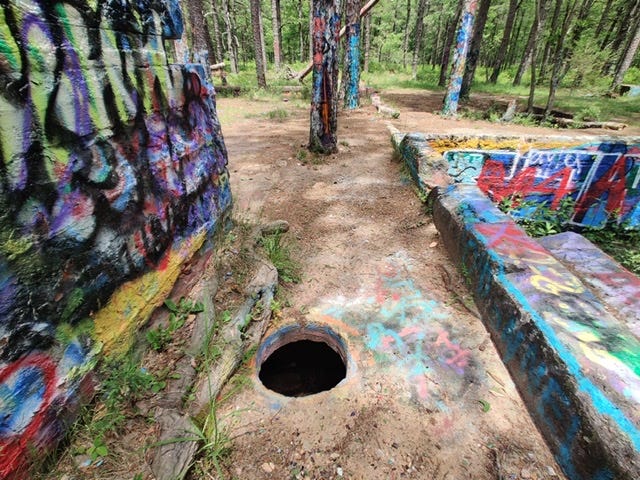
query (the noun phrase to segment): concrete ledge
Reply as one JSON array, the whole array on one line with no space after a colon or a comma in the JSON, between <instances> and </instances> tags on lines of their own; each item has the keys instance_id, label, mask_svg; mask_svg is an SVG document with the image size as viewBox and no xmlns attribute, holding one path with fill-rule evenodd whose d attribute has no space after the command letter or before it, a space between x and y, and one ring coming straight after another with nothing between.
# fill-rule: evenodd
<instances>
[{"instance_id":1,"label":"concrete ledge","mask_svg":"<svg viewBox=\"0 0 640 480\"><path fill-rule=\"evenodd\" d=\"M539 243L552 253L557 259L579 275L582 281L588 285L606 306L611 308L637 338L640 338L640 278L626 269L583 236L573 232L565 232L539 239Z\"/></svg>"},{"instance_id":2,"label":"concrete ledge","mask_svg":"<svg viewBox=\"0 0 640 480\"><path fill-rule=\"evenodd\" d=\"M475 185L457 185L438 190L434 206L434 221L452 258L458 261L473 292L484 321L533 417L567 476L572 479L639 479L640 473L640 342L628 329L609 314L584 284L538 243L530 238L507 216L501 213Z\"/></svg>"}]
</instances>

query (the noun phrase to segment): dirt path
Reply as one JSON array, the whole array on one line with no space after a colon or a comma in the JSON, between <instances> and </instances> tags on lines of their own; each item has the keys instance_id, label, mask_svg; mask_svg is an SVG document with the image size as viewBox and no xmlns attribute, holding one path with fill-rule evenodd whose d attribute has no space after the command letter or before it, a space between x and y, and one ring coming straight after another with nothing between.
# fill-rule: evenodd
<instances>
[{"instance_id":1,"label":"dirt path","mask_svg":"<svg viewBox=\"0 0 640 480\"><path fill-rule=\"evenodd\" d=\"M346 341L348 377L331 391L299 398L285 397L266 389L256 376L255 365L242 373L244 389L220 405L219 416L227 419L234 446L225 467L229 479L402 479L479 479L558 478L559 469L534 426L475 311L461 274L447 256L431 221L399 163L393 160L385 119L376 115L372 107L340 115L340 153L327 157L314 157L303 149L308 137L307 111L291 102L272 103L223 98L218 101L228 152L236 217L265 221L284 219L292 226L288 236L295 239L294 256L303 268L303 281L287 289L286 296L291 306L285 307L269 333L291 323L317 323L331 327ZM444 121L418 110L403 113L395 123L402 131L414 131L427 122ZM289 112L282 122L268 119L276 108Z\"/></svg>"}]
</instances>

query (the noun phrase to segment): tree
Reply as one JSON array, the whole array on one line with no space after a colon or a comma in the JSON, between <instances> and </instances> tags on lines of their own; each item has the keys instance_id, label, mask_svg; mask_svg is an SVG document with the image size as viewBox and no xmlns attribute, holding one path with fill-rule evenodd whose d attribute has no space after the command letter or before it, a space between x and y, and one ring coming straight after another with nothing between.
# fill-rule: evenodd
<instances>
[{"instance_id":1,"label":"tree","mask_svg":"<svg viewBox=\"0 0 640 480\"><path fill-rule=\"evenodd\" d=\"M283 61L282 54L282 39L281 28L282 22L281 17L280 0L271 0L272 10L272 22L273 38L274 60L275 69L279 70Z\"/></svg>"},{"instance_id":2,"label":"tree","mask_svg":"<svg viewBox=\"0 0 640 480\"><path fill-rule=\"evenodd\" d=\"M412 65L412 78L416 80L417 74L417 68L420 49L422 41L422 34L424 21L424 17L427 6L428 0L419 0L418 4L418 8L416 17L416 21L414 43L414 47Z\"/></svg>"},{"instance_id":3,"label":"tree","mask_svg":"<svg viewBox=\"0 0 640 480\"><path fill-rule=\"evenodd\" d=\"M335 0L313 0L313 70L309 149L316 152L327 154L337 151L337 102L338 98L335 91L337 85L338 75L339 8Z\"/></svg>"},{"instance_id":4,"label":"tree","mask_svg":"<svg viewBox=\"0 0 640 480\"><path fill-rule=\"evenodd\" d=\"M238 61L237 40L235 37L235 30L230 11L230 0L222 0L223 14L226 31L227 43L227 52L229 55L230 64L232 73L237 74L238 72Z\"/></svg>"},{"instance_id":5,"label":"tree","mask_svg":"<svg viewBox=\"0 0 640 480\"><path fill-rule=\"evenodd\" d=\"M346 50L344 59L342 80L344 88L344 107L347 109L354 109L359 107L359 90L360 68L360 0L346 0L346 24L345 47Z\"/></svg>"},{"instance_id":6,"label":"tree","mask_svg":"<svg viewBox=\"0 0 640 480\"><path fill-rule=\"evenodd\" d=\"M496 83L504 61L506 56L517 11L521 0L509 0L509 4L507 16L501 42L497 52L493 66L493 71L490 77L490 82L494 84Z\"/></svg>"},{"instance_id":7,"label":"tree","mask_svg":"<svg viewBox=\"0 0 640 480\"><path fill-rule=\"evenodd\" d=\"M364 57L363 68L364 72L369 72L369 60L370 56L371 36L371 14L366 15L364 20L365 22L364 48Z\"/></svg>"},{"instance_id":8,"label":"tree","mask_svg":"<svg viewBox=\"0 0 640 480\"><path fill-rule=\"evenodd\" d=\"M217 6L217 0L211 0L211 11L205 14L208 20L208 24L212 26L212 29L214 33L214 57L215 63L222 62L223 60L222 36L221 35L219 25L219 16ZM223 79L224 82L224 76Z\"/></svg>"},{"instance_id":9,"label":"tree","mask_svg":"<svg viewBox=\"0 0 640 480\"><path fill-rule=\"evenodd\" d=\"M460 94L460 98L464 99L468 98L472 82L474 77L477 64L480 54L480 49L483 35L488 15L491 0L480 0L477 15L474 24L473 34L470 45L465 68Z\"/></svg>"},{"instance_id":10,"label":"tree","mask_svg":"<svg viewBox=\"0 0 640 480\"><path fill-rule=\"evenodd\" d=\"M616 70L610 89L612 93L619 87L623 80L625 74L630 67L640 44L640 17L636 22L635 30L625 51L621 61Z\"/></svg>"},{"instance_id":11,"label":"tree","mask_svg":"<svg viewBox=\"0 0 640 480\"><path fill-rule=\"evenodd\" d=\"M538 43L538 41L543 29L547 14L547 0L536 0L534 20L532 23L526 46L516 74L513 81L513 86L517 86L521 83L523 74L529 67L534 58Z\"/></svg>"},{"instance_id":12,"label":"tree","mask_svg":"<svg viewBox=\"0 0 640 480\"><path fill-rule=\"evenodd\" d=\"M411 12L411 8L412 0L407 0L407 6L405 22L404 27L404 31L402 51L403 57L403 68L406 68L406 57L408 48L409 40L410 28L409 28Z\"/></svg>"},{"instance_id":13,"label":"tree","mask_svg":"<svg viewBox=\"0 0 640 480\"><path fill-rule=\"evenodd\" d=\"M466 60L470 45L473 31L473 26L477 4L476 0L465 0L463 5L460 24L458 32L453 64L452 69L444 102L443 116L456 115L457 111L462 80L464 73Z\"/></svg>"},{"instance_id":14,"label":"tree","mask_svg":"<svg viewBox=\"0 0 640 480\"><path fill-rule=\"evenodd\" d=\"M202 0L188 0L186 4L191 36L191 47L193 59L196 60L201 59L202 53L214 52L214 48L212 42L211 37L209 33L207 24L204 20L204 9Z\"/></svg>"},{"instance_id":15,"label":"tree","mask_svg":"<svg viewBox=\"0 0 640 480\"><path fill-rule=\"evenodd\" d=\"M250 10L253 33L253 39L256 68L258 86L261 88L266 88L266 81L264 59L263 41L261 23L260 0L250 0Z\"/></svg>"},{"instance_id":16,"label":"tree","mask_svg":"<svg viewBox=\"0 0 640 480\"><path fill-rule=\"evenodd\" d=\"M444 87L446 83L450 65L449 62L457 27L459 22L463 6L465 0L458 0L456 11L452 22L448 25L445 42L443 45L442 56L440 67L440 73L438 85Z\"/></svg>"}]
</instances>

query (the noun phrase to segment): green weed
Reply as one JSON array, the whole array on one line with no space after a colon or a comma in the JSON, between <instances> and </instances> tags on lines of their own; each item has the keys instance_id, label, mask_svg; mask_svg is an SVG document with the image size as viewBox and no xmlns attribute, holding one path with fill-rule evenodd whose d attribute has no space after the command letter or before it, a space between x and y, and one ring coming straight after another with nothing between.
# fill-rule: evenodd
<instances>
[{"instance_id":1,"label":"green weed","mask_svg":"<svg viewBox=\"0 0 640 480\"><path fill-rule=\"evenodd\" d=\"M504 198L497 206L502 211L515 217L515 221L524 229L529 236L534 237L539 237L559 233L564 230L567 223L572 218L575 202L572 198L568 197L562 199L557 209L550 208L547 204L522 200L520 196L515 195Z\"/></svg>"},{"instance_id":2,"label":"green weed","mask_svg":"<svg viewBox=\"0 0 640 480\"><path fill-rule=\"evenodd\" d=\"M155 351L159 352L165 350L169 343L172 341L174 333L183 326L189 315L199 313L205 310L201 302L194 302L188 299L181 298L177 304L173 300L169 299L165 300L164 304L170 312L167 327L160 326L147 332L146 338L151 348Z\"/></svg>"},{"instance_id":3,"label":"green weed","mask_svg":"<svg viewBox=\"0 0 640 480\"><path fill-rule=\"evenodd\" d=\"M260 243L267 257L278 271L279 278L286 283L298 283L301 281L300 268L298 264L292 259L291 255L290 244L283 239L281 231L261 238Z\"/></svg>"},{"instance_id":4,"label":"green weed","mask_svg":"<svg viewBox=\"0 0 640 480\"><path fill-rule=\"evenodd\" d=\"M283 121L289 116L289 114L286 109L278 108L277 109L271 110L267 112L266 112L265 116L270 120Z\"/></svg>"}]
</instances>

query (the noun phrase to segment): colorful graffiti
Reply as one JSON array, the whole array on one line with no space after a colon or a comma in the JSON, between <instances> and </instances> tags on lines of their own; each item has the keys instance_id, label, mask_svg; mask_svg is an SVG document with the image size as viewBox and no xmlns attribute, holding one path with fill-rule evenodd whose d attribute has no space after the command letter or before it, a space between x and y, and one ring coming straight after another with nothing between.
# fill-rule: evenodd
<instances>
[{"instance_id":1,"label":"colorful graffiti","mask_svg":"<svg viewBox=\"0 0 640 480\"><path fill-rule=\"evenodd\" d=\"M636 478L623 471L635 468L616 462L615 458L637 458L640 446L640 341L625 326L609 315L596 297L587 290L581 282L548 252L491 203L476 186L469 185L451 186L438 200L434 212L434 219L446 243L452 242L451 250L459 254L472 280L476 301L484 312L483 317L503 357L541 429L554 449L558 460L569 478ZM585 456L584 441L609 429L615 430L614 437L588 444L589 455ZM594 424L591 416L581 413L586 409L591 411L607 424Z\"/></svg>"},{"instance_id":2,"label":"colorful graffiti","mask_svg":"<svg viewBox=\"0 0 640 480\"><path fill-rule=\"evenodd\" d=\"M27 448L43 448L59 439L66 407L78 401L77 390L88 374L75 378L76 373L90 363L89 346L82 342L63 348L56 333L60 327L71 328L86 318L97 320L123 289L141 305L111 312L109 335L115 335L138 323L170 288L166 280L175 279L180 268L222 220L231 203L225 147L217 117L213 86L207 82L203 65L172 63L168 40L180 38L184 30L178 0L146 2L110 2L24 0L3 2L0 8L0 238L0 440L3 474L27 462Z\"/></svg>"},{"instance_id":3,"label":"colorful graffiti","mask_svg":"<svg viewBox=\"0 0 640 480\"><path fill-rule=\"evenodd\" d=\"M457 38L452 68L444 101L444 105L442 115L447 116L456 115L458 106L467 57L470 46L475 18L475 14L477 7L477 0L465 0L463 7Z\"/></svg>"},{"instance_id":4,"label":"colorful graffiti","mask_svg":"<svg viewBox=\"0 0 640 480\"><path fill-rule=\"evenodd\" d=\"M310 133L309 148L320 153L334 153L337 149L337 115L338 97L337 93L338 77L338 54L340 23L340 9L338 0L313 0L313 69L312 94L310 120Z\"/></svg>"},{"instance_id":5,"label":"colorful graffiti","mask_svg":"<svg viewBox=\"0 0 640 480\"><path fill-rule=\"evenodd\" d=\"M377 364L383 367L398 369L413 388L415 399L436 409L446 408L443 403L453 394L459 398L473 385L478 385L481 368L470 350L461 344L463 332L455 326L447 309L437 301L425 295L408 275L406 259L399 257L388 260L379 270L376 282L371 295L345 302L340 301L333 305L321 308L323 314L355 327L361 332L363 342ZM439 384L445 378L446 385Z\"/></svg>"},{"instance_id":6,"label":"colorful graffiti","mask_svg":"<svg viewBox=\"0 0 640 480\"><path fill-rule=\"evenodd\" d=\"M344 59L343 76L342 81L344 84L344 107L347 109L355 109L359 107L360 56L360 32L361 28L360 21L360 1L353 0L347 1L346 12L347 21L345 42L346 48Z\"/></svg>"},{"instance_id":7,"label":"colorful graffiti","mask_svg":"<svg viewBox=\"0 0 640 480\"><path fill-rule=\"evenodd\" d=\"M451 150L444 154L449 164L449 173L455 183L476 183L480 189L496 202L511 196L519 196L524 202L545 204L554 209L558 208L563 200L570 199L574 205L571 223L586 226L604 226L610 219L637 229L640 225L640 145L611 140L592 144L578 145L568 148L540 149L531 148L522 153L518 151ZM524 210L519 214L526 215Z\"/></svg>"}]
</instances>

